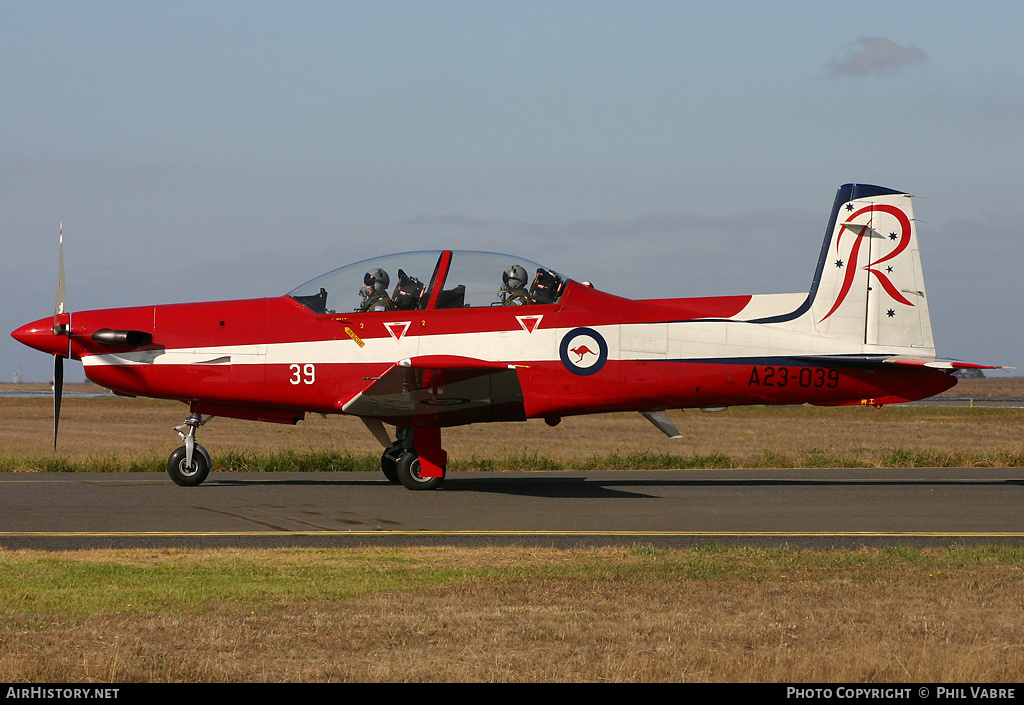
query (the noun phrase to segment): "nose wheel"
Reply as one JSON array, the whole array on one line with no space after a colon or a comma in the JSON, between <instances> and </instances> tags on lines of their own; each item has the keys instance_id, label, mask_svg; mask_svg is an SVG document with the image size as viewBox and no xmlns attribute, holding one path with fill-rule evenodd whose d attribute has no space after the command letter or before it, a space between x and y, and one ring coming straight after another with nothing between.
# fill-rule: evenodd
<instances>
[{"instance_id":1,"label":"nose wheel","mask_svg":"<svg viewBox=\"0 0 1024 705\"><path fill-rule=\"evenodd\" d=\"M211 464L208 452L200 444L195 444L193 450L193 456L190 463L186 458L187 450L185 446L181 446L172 453L168 460L167 472L174 483L180 486L196 486L202 483L208 476Z\"/></svg>"},{"instance_id":2,"label":"nose wheel","mask_svg":"<svg viewBox=\"0 0 1024 705\"><path fill-rule=\"evenodd\" d=\"M196 433L198 428L208 422L212 417L203 418L198 413L191 413L182 425L176 426L175 430L185 443L170 455L167 465L167 472L174 483L180 486L196 486L202 483L208 476L212 463L209 453L205 448L196 442ZM182 431L187 426L187 431Z\"/></svg>"}]
</instances>

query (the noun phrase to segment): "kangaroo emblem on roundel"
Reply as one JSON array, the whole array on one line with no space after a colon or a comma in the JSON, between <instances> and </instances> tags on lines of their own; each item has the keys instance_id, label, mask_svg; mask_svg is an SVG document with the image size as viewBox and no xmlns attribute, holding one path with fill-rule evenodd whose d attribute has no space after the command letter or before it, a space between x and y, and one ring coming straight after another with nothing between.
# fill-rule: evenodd
<instances>
[{"instance_id":1,"label":"kangaroo emblem on roundel","mask_svg":"<svg viewBox=\"0 0 1024 705\"><path fill-rule=\"evenodd\" d=\"M559 356L564 367L570 372L576 375L587 376L594 375L602 369L608 357L608 346L602 335L596 329L581 327L570 331L563 336L559 348Z\"/></svg>"},{"instance_id":2,"label":"kangaroo emblem on roundel","mask_svg":"<svg viewBox=\"0 0 1024 705\"><path fill-rule=\"evenodd\" d=\"M575 348L569 350L577 356L576 362L578 363L582 361L584 355L587 354L596 355L598 354L585 345L581 345Z\"/></svg>"}]
</instances>

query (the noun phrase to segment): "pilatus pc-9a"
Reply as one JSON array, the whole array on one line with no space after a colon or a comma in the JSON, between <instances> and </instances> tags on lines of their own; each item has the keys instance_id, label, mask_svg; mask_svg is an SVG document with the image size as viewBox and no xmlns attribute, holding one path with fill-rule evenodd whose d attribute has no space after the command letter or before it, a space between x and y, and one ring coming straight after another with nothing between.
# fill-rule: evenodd
<instances>
[{"instance_id":1,"label":"pilatus pc-9a","mask_svg":"<svg viewBox=\"0 0 1024 705\"><path fill-rule=\"evenodd\" d=\"M62 261L56 314L19 327L12 335L26 345L55 356L55 444L64 358L81 359L87 378L119 394L181 400L191 411L178 431L184 442L168 459L168 473L178 485L202 484L212 466L210 454L196 442L197 431L212 415L293 425L309 413L356 415L383 445L381 468L387 479L413 489L436 489L445 477L447 455L442 446L442 427L543 418L553 426L564 416L638 410L668 436L678 435L665 410L759 404L880 405L928 398L955 385L954 369L978 365L936 358L910 195L871 185L847 184L838 190L811 285L808 293L630 300L610 294L519 256L448 250L389 255L336 269L277 298L134 307L69 313L64 310Z\"/></svg>"}]
</instances>

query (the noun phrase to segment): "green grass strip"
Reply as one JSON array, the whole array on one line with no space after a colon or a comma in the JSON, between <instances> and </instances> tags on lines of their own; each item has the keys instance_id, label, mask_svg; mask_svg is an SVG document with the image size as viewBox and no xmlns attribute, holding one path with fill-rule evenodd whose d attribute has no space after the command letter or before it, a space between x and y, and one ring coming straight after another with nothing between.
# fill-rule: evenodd
<instances>
[{"instance_id":1,"label":"green grass strip","mask_svg":"<svg viewBox=\"0 0 1024 705\"><path fill-rule=\"evenodd\" d=\"M985 567L999 570L1003 580L1021 582L1024 548L1007 546L830 550L769 549L722 547L672 549L639 544L621 549L564 551L561 555L574 560L521 560L510 563L500 555L495 563L485 555L469 560L474 553L469 549L437 555L434 549L363 548L347 550L325 549L238 549L210 551L132 549L52 555L40 552L0 552L0 597L8 613L86 615L102 612L202 612L230 604L272 610L322 600L343 600L357 596L479 581L493 584L567 580L639 584L651 581L726 580L750 583L847 580L868 585L883 582L902 582L937 574L966 576Z\"/></svg>"},{"instance_id":2,"label":"green grass strip","mask_svg":"<svg viewBox=\"0 0 1024 705\"><path fill-rule=\"evenodd\" d=\"M732 457L724 454L684 455L665 453L648 453L614 454L575 459L559 459L541 455L518 455L496 458L475 456L451 459L449 471L566 471L767 468L882 468L1024 467L1024 451L1002 451L990 453L953 452L936 450L915 451L894 448L855 456L817 449L794 455L772 452L746 458ZM221 472L328 472L379 471L381 458L375 454L355 454L321 450L286 450L270 453L227 451L214 456L214 470ZM163 472L166 466L165 458L96 457L73 460L59 454L30 456L0 455L0 472Z\"/></svg>"}]
</instances>

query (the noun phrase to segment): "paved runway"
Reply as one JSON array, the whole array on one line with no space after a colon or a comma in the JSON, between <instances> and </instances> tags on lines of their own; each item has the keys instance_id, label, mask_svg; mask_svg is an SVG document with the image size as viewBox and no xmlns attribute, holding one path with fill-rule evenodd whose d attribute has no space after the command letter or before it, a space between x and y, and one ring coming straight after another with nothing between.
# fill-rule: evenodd
<instances>
[{"instance_id":1,"label":"paved runway","mask_svg":"<svg viewBox=\"0 0 1024 705\"><path fill-rule=\"evenodd\" d=\"M93 547L190 546L504 545L576 546L638 543L681 546L710 544L827 547L1001 543L1024 544L1022 469L730 470L516 473L451 473L440 491L416 493L386 482L379 473L293 473L253 474L215 473L199 488L178 488L163 474L49 474L7 473L0 475L0 547L56 550Z\"/></svg>"}]
</instances>

